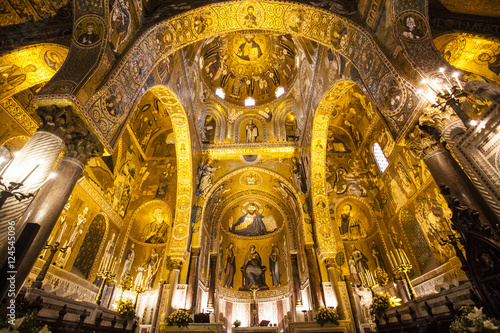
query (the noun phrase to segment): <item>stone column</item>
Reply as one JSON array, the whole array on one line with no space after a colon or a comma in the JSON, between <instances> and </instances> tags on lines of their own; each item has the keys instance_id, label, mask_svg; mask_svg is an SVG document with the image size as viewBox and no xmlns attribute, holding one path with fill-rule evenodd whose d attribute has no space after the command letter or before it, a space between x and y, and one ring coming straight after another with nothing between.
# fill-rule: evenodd
<instances>
[{"instance_id":1,"label":"stone column","mask_svg":"<svg viewBox=\"0 0 500 333\"><path fill-rule=\"evenodd\" d=\"M91 156L95 154L98 144L91 134L88 132L84 134L76 135L68 141L66 154L59 162L54 171L54 174L41 189L18 223L22 226L28 223L38 224L40 227L31 244L16 244L16 247L28 247L27 254L24 260L17 264L16 284L16 293L21 287L28 275L45 245L59 217L85 166L85 164Z\"/></svg>"},{"instance_id":2,"label":"stone column","mask_svg":"<svg viewBox=\"0 0 500 333\"><path fill-rule=\"evenodd\" d=\"M169 297L167 301L167 305L166 307L167 311L166 315L169 315L173 311L172 302L176 292L179 278L180 271L182 267L183 261L182 259L170 259L172 266L172 270L170 278L169 291Z\"/></svg>"},{"instance_id":3,"label":"stone column","mask_svg":"<svg viewBox=\"0 0 500 333\"><path fill-rule=\"evenodd\" d=\"M330 282L333 290L334 296L337 302L337 313L340 319L346 319L347 316L345 312L345 308L338 284L339 282L338 274L336 270L336 264L334 258L325 258L324 262L328 272Z\"/></svg>"},{"instance_id":4,"label":"stone column","mask_svg":"<svg viewBox=\"0 0 500 333\"><path fill-rule=\"evenodd\" d=\"M12 161L2 176L3 183L7 185L11 182L20 182L28 176L20 190L24 194L30 193L34 194L43 184L46 180L58 157L64 148L64 141L72 127L68 124L71 116L70 108L59 108L55 106L37 108L37 112L41 119L40 126L38 130L23 147ZM18 221L33 199L26 199L19 201L12 197L9 197L0 210L0 244L2 244L0 250L0 264L5 262L7 256L6 245L7 227L9 221ZM24 226L16 222L16 240L19 239L20 234Z\"/></svg>"},{"instance_id":5,"label":"stone column","mask_svg":"<svg viewBox=\"0 0 500 333\"><path fill-rule=\"evenodd\" d=\"M425 112L419 120L419 125L410 136L410 140L408 147L418 152L425 163L438 186L444 185L449 188L451 197L456 198L463 205L475 210L479 213L481 221L489 226L495 239L499 240L498 228L499 222L495 214L488 205L480 193L449 151L446 147L445 143L441 142L441 134L443 129L451 117L430 110Z\"/></svg>"},{"instance_id":6,"label":"stone column","mask_svg":"<svg viewBox=\"0 0 500 333\"><path fill-rule=\"evenodd\" d=\"M303 305L301 292L300 287L300 278L298 264L297 255L298 254L295 253L291 254L291 262L293 275L294 287L295 294L296 298L296 302L295 306L301 306Z\"/></svg>"},{"instance_id":7,"label":"stone column","mask_svg":"<svg viewBox=\"0 0 500 333\"><path fill-rule=\"evenodd\" d=\"M188 285L186 293L185 309L189 310L196 310L196 305L198 286L198 264L199 258L200 248L196 247L191 249L190 270L189 269Z\"/></svg>"},{"instance_id":8,"label":"stone column","mask_svg":"<svg viewBox=\"0 0 500 333\"><path fill-rule=\"evenodd\" d=\"M210 268L209 287L209 291L207 308L212 309L214 309L215 287L216 277L217 272L216 271L217 255L213 253L210 257Z\"/></svg>"},{"instance_id":9,"label":"stone column","mask_svg":"<svg viewBox=\"0 0 500 333\"><path fill-rule=\"evenodd\" d=\"M323 306L325 305L323 296L322 291L320 276L317 260L314 247L314 244L306 244L305 249L310 280L311 294L314 307Z\"/></svg>"},{"instance_id":10,"label":"stone column","mask_svg":"<svg viewBox=\"0 0 500 333\"><path fill-rule=\"evenodd\" d=\"M156 332L160 331L158 329L160 325L158 325L158 322L160 314L161 305L163 301L164 291L165 286L166 282L162 280L160 282L160 286L158 292L158 296L156 305L154 309L154 313L151 324L151 332Z\"/></svg>"}]
</instances>

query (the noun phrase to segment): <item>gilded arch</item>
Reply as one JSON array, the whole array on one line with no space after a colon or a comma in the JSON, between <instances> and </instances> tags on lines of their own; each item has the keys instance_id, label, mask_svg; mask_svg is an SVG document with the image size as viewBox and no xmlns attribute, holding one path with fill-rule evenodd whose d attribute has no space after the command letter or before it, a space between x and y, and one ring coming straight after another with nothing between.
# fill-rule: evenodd
<instances>
[{"instance_id":1,"label":"gilded arch","mask_svg":"<svg viewBox=\"0 0 500 333\"><path fill-rule=\"evenodd\" d=\"M357 84L351 81L341 81L334 85L324 96L317 109L314 119L312 133L312 142L321 144L315 144L311 146L312 163L311 167L313 210L313 214L315 222L315 232L320 252L323 258L333 258L339 252L344 251L338 228L331 225L328 204L325 167L326 163L326 152L327 134L330 116L336 104L341 98L346 93Z\"/></svg>"},{"instance_id":2,"label":"gilded arch","mask_svg":"<svg viewBox=\"0 0 500 333\"><path fill-rule=\"evenodd\" d=\"M111 150L113 144L110 141L123 121L106 115L103 100L118 90L125 96L124 107L128 110L140 96L139 92L149 74L160 61L184 46L215 35L240 31L264 31L278 33L293 33L302 37L308 38L328 47L332 47L352 62L360 71L361 78L367 83L368 91L395 131L401 130L407 122L409 116L418 104L408 102L416 97L410 84L400 77L369 34L356 24L338 15L305 5L284 2L260 1L255 4L256 13L259 17L255 25L247 26L243 24L241 2L229 2L222 4L213 4L185 13L174 18L154 25L137 40L101 89L90 99L81 101L84 105L83 112L96 132ZM361 43L373 56L373 61L368 67L362 66L360 56L356 51ZM144 74L139 75L130 70L138 56L144 60ZM204 17L206 24L201 28L195 29L195 17ZM369 84L377 81L381 84Z\"/></svg>"}]
</instances>

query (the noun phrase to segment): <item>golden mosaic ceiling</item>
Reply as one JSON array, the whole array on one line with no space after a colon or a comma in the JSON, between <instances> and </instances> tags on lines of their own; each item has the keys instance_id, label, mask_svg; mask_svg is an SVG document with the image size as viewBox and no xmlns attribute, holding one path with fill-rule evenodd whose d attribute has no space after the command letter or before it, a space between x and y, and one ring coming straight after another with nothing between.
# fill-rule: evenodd
<instances>
[{"instance_id":1,"label":"golden mosaic ceiling","mask_svg":"<svg viewBox=\"0 0 500 333\"><path fill-rule=\"evenodd\" d=\"M201 76L209 89L218 99L222 99L239 107L248 107L261 106L271 102L278 98L285 96L292 86L297 76L297 51L291 35L253 34L236 34L217 37L204 45L201 52ZM254 103L249 103L249 99L253 99Z\"/></svg>"}]
</instances>

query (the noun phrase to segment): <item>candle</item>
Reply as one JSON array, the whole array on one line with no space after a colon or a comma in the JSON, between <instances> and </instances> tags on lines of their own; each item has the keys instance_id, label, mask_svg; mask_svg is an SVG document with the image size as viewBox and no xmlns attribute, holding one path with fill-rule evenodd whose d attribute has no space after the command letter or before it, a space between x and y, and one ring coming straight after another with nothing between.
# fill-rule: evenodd
<instances>
[{"instance_id":1,"label":"candle","mask_svg":"<svg viewBox=\"0 0 500 333\"><path fill-rule=\"evenodd\" d=\"M446 74L445 73L444 68L440 68L439 70L443 75L450 86L452 87L453 85L450 81Z\"/></svg>"},{"instance_id":2,"label":"candle","mask_svg":"<svg viewBox=\"0 0 500 333\"><path fill-rule=\"evenodd\" d=\"M434 80L433 79L432 84L443 96L444 94L444 92L443 91L438 84L436 80Z\"/></svg>"},{"instance_id":3,"label":"candle","mask_svg":"<svg viewBox=\"0 0 500 333\"><path fill-rule=\"evenodd\" d=\"M426 84L436 95L437 93L437 92L425 78L423 81L422 79L422 83Z\"/></svg>"},{"instance_id":4,"label":"candle","mask_svg":"<svg viewBox=\"0 0 500 333\"><path fill-rule=\"evenodd\" d=\"M60 243L61 240L63 235L66 228L66 224L64 224L61 232L57 240L57 243Z\"/></svg>"},{"instance_id":5,"label":"candle","mask_svg":"<svg viewBox=\"0 0 500 333\"><path fill-rule=\"evenodd\" d=\"M0 175L1 178L3 176L5 172L13 161L14 160L13 157L3 169Z\"/></svg>"},{"instance_id":6,"label":"candle","mask_svg":"<svg viewBox=\"0 0 500 333\"><path fill-rule=\"evenodd\" d=\"M461 91L462 90L463 90L462 86L459 79L458 78L458 72L455 72L453 75L453 76L458 84Z\"/></svg>"},{"instance_id":7,"label":"candle","mask_svg":"<svg viewBox=\"0 0 500 333\"><path fill-rule=\"evenodd\" d=\"M24 184L24 183L33 173L39 166L39 164L37 164L31 171L20 183L20 184Z\"/></svg>"}]
</instances>

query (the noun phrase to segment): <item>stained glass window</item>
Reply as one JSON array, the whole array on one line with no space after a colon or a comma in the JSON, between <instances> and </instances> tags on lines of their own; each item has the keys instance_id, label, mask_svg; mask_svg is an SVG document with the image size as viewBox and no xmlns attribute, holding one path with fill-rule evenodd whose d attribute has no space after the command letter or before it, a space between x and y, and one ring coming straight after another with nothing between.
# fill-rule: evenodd
<instances>
[{"instance_id":1,"label":"stained glass window","mask_svg":"<svg viewBox=\"0 0 500 333\"><path fill-rule=\"evenodd\" d=\"M389 164L389 163L379 144L377 142L373 144L373 148L372 152L375 160L380 171L382 173L385 171Z\"/></svg>"}]
</instances>

